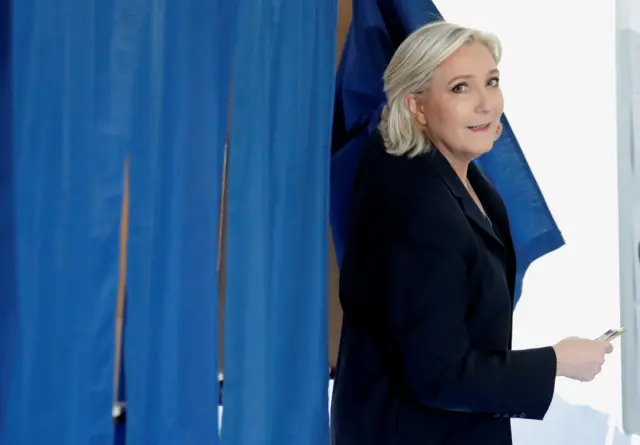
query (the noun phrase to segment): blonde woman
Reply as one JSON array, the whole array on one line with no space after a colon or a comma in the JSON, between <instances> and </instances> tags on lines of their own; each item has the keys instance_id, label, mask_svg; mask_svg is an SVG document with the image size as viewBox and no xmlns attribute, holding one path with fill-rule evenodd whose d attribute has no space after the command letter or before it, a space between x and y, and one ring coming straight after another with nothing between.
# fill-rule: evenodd
<instances>
[{"instance_id":1,"label":"blonde woman","mask_svg":"<svg viewBox=\"0 0 640 445\"><path fill-rule=\"evenodd\" d=\"M352 227L341 270L340 295L344 318L332 405L332 440L334 445L511 445L510 418L543 419L552 399L556 376L590 382L599 372L612 346L606 342L571 337L553 346L517 351L511 350L515 258L507 214L499 194L471 161L490 150L500 134L503 105L498 67L501 47L495 36L441 21L418 29L398 48L383 77L387 101L377 133L371 139L361 159L352 202Z\"/></svg>"}]
</instances>

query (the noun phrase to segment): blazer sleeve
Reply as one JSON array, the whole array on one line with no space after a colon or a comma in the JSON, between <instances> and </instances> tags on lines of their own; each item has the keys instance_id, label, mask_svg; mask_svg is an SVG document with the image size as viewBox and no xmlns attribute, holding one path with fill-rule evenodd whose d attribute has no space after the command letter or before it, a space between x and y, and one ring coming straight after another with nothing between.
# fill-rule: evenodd
<instances>
[{"instance_id":1,"label":"blazer sleeve","mask_svg":"<svg viewBox=\"0 0 640 445\"><path fill-rule=\"evenodd\" d=\"M388 242L385 290L391 336L401 363L403 379L414 397L426 406L444 410L492 414L497 417L514 417L542 419L548 410L553 395L556 376L556 355L552 347L514 351L508 350L481 350L475 348L465 326L465 320L471 288L468 279L469 263L459 231L460 219L452 212L443 212L442 208L451 210L451 205L431 201L418 204L413 199L414 205L403 217L396 213L388 219L395 221L387 226L389 231L385 236Z\"/></svg>"}]
</instances>

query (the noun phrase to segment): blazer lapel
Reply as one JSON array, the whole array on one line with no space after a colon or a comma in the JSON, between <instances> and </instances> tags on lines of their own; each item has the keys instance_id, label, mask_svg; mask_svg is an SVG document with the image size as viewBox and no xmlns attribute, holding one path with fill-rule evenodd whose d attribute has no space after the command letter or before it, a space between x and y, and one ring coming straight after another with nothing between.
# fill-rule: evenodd
<instances>
[{"instance_id":1,"label":"blazer lapel","mask_svg":"<svg viewBox=\"0 0 640 445\"><path fill-rule=\"evenodd\" d=\"M492 227L497 234L504 243L511 247L511 240L510 235L509 222L505 207L501 198L497 191L475 163L469 165L468 178L472 186L476 192L492 223Z\"/></svg>"},{"instance_id":2,"label":"blazer lapel","mask_svg":"<svg viewBox=\"0 0 640 445\"><path fill-rule=\"evenodd\" d=\"M425 157L448 187L452 193L459 201L462 209L468 219L478 228L482 235L504 249L504 244L493 227L490 222L483 214L445 157L436 148L429 153L425 155ZM470 182L487 213L492 220L496 212L489 212L490 203L485 202L488 194L486 189L489 185L474 164L470 164L468 176Z\"/></svg>"},{"instance_id":3,"label":"blazer lapel","mask_svg":"<svg viewBox=\"0 0 640 445\"><path fill-rule=\"evenodd\" d=\"M468 218L482 230L483 234L487 236L494 241L501 247L504 248L504 244L489 220L484 215L471 196L463 196L461 200L463 210ZM485 206L485 211L487 211L486 207L482 201L483 206Z\"/></svg>"}]
</instances>

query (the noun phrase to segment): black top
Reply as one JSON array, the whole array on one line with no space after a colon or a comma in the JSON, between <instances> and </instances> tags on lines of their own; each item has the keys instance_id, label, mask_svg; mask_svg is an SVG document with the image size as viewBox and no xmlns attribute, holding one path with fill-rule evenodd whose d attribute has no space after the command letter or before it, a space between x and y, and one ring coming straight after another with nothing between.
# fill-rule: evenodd
<instances>
[{"instance_id":1,"label":"black top","mask_svg":"<svg viewBox=\"0 0 640 445\"><path fill-rule=\"evenodd\" d=\"M469 167L468 178L492 223L483 215L445 158L437 150L414 158L392 156L385 152L381 137L375 134L365 148L356 179L352 204L352 226L340 274L340 299L344 314L332 405L332 440L334 445L504 445L511 444L510 417L542 419L550 405L555 385L556 357L552 347L511 352L512 315L515 274L515 258L506 210L500 196L474 164Z\"/></svg>"}]
</instances>

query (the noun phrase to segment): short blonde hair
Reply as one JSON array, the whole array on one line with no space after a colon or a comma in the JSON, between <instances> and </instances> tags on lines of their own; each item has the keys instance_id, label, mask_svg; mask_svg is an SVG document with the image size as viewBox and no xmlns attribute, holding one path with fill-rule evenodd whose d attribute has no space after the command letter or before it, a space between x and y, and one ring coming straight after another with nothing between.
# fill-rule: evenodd
<instances>
[{"instance_id":1,"label":"short blonde hair","mask_svg":"<svg viewBox=\"0 0 640 445\"><path fill-rule=\"evenodd\" d=\"M378 127L388 152L395 155L405 155L412 157L432 150L432 143L425 135L422 127L415 119L404 103L407 94L416 93L426 89L436 68L463 45L478 42L486 46L498 64L501 57L502 48L499 39L491 34L443 21L437 21L421 27L407 37L394 54L383 76L385 93L387 98L387 103L383 109Z\"/></svg>"}]
</instances>

